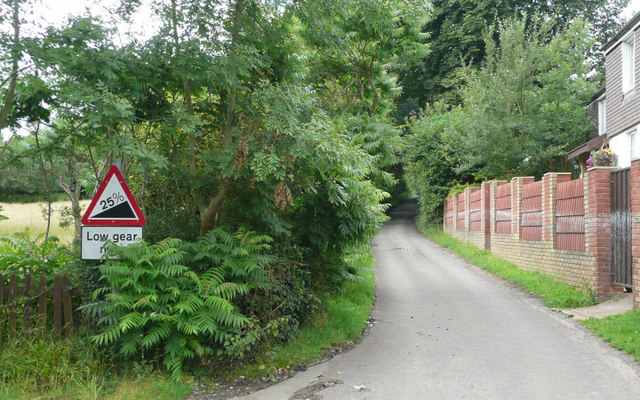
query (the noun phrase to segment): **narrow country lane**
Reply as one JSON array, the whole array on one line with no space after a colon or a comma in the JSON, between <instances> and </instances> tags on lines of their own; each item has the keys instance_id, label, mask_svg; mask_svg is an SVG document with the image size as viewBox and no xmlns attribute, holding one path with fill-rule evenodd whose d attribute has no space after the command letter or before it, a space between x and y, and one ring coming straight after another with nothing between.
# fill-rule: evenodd
<instances>
[{"instance_id":1,"label":"narrow country lane","mask_svg":"<svg viewBox=\"0 0 640 400\"><path fill-rule=\"evenodd\" d=\"M640 368L630 358L604 344L573 320L546 308L537 300L456 258L423 237L415 228L414 219L417 206L414 202L406 202L394 210L392 217L374 241L375 269L377 285L377 299L372 315L376 323L358 345L326 362L316 365L284 382L242 399L341 399L640 399Z\"/></svg>"}]
</instances>

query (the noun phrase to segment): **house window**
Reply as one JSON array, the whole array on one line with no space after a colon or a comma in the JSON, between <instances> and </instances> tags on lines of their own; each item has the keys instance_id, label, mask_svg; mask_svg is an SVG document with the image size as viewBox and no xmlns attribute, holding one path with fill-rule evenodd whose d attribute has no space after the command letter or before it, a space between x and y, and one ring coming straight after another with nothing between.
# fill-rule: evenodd
<instances>
[{"instance_id":1,"label":"house window","mask_svg":"<svg viewBox=\"0 0 640 400\"><path fill-rule=\"evenodd\" d=\"M605 99L598 101L598 131L599 135L606 133L606 101Z\"/></svg>"},{"instance_id":2,"label":"house window","mask_svg":"<svg viewBox=\"0 0 640 400\"><path fill-rule=\"evenodd\" d=\"M633 131L629 133L629 138L630 156L630 160L633 161L636 157L637 152L636 149L636 131Z\"/></svg>"},{"instance_id":3,"label":"house window","mask_svg":"<svg viewBox=\"0 0 640 400\"><path fill-rule=\"evenodd\" d=\"M635 36L633 31L631 34L625 38L622 44L622 90L625 94L631 91L635 86Z\"/></svg>"}]
</instances>

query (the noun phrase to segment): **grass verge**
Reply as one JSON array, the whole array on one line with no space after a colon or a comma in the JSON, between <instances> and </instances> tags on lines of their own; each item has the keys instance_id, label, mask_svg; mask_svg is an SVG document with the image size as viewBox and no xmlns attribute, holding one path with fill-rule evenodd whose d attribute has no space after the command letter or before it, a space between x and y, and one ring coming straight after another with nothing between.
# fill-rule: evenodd
<instances>
[{"instance_id":1,"label":"grass verge","mask_svg":"<svg viewBox=\"0 0 640 400\"><path fill-rule=\"evenodd\" d=\"M153 373L148 369L140 368L114 373L109 362L101 359L99 351L89 340L88 336L80 333L72 337L59 340L52 337L50 331L34 335L28 339L21 336L10 337L0 345L0 399L13 400L33 399L48 400L95 400L99 399L112 400L148 399L171 400L183 399L190 393L190 385L173 382L167 374Z\"/></svg>"},{"instance_id":2,"label":"grass verge","mask_svg":"<svg viewBox=\"0 0 640 400\"><path fill-rule=\"evenodd\" d=\"M529 271L523 270L511 263L493 255L488 251L482 250L472 245L466 244L444 233L440 227L428 226L418 223L418 229L429 238L441 246L450 249L475 265L512 282L520 286L527 292L541 298L546 306L556 308L570 308L586 306L596 304L595 297L592 292L579 290L548 275L535 271Z\"/></svg>"},{"instance_id":3,"label":"grass verge","mask_svg":"<svg viewBox=\"0 0 640 400\"><path fill-rule=\"evenodd\" d=\"M611 344L612 346L629 354L640 362L640 340L637 339L640 337L640 310L632 310L625 313L610 316L600 319L589 319L581 321L582 324Z\"/></svg>"}]
</instances>

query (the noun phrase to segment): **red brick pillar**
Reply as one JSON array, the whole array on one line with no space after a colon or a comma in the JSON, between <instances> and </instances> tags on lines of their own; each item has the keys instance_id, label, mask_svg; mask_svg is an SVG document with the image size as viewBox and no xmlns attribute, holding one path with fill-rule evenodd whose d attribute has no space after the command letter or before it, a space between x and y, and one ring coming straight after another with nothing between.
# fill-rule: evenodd
<instances>
[{"instance_id":1,"label":"red brick pillar","mask_svg":"<svg viewBox=\"0 0 640 400\"><path fill-rule=\"evenodd\" d=\"M522 200L522 196L523 186L527 184L535 182L535 177L516 177L511 179L511 202L512 224L512 234L517 234L519 239L521 238L521 218Z\"/></svg>"},{"instance_id":2,"label":"red brick pillar","mask_svg":"<svg viewBox=\"0 0 640 400\"><path fill-rule=\"evenodd\" d=\"M610 179L611 167L596 167L587 171L585 178L585 219L586 251L590 252L595 258L593 276L594 276L593 287L596 297L601 298L609 296L612 290L611 281L611 233L610 210L611 206Z\"/></svg>"},{"instance_id":3,"label":"red brick pillar","mask_svg":"<svg viewBox=\"0 0 640 400\"><path fill-rule=\"evenodd\" d=\"M640 270L639 266L640 258L640 159L632 161L630 173L631 189L630 187L631 195L632 232L632 284L634 308L640 308Z\"/></svg>"},{"instance_id":4,"label":"red brick pillar","mask_svg":"<svg viewBox=\"0 0 640 400\"><path fill-rule=\"evenodd\" d=\"M493 182L483 182L481 186L481 231L483 235L484 241L483 249L490 249L491 245L491 222L493 218L494 212L492 212L491 193L491 189L493 185Z\"/></svg>"}]
</instances>

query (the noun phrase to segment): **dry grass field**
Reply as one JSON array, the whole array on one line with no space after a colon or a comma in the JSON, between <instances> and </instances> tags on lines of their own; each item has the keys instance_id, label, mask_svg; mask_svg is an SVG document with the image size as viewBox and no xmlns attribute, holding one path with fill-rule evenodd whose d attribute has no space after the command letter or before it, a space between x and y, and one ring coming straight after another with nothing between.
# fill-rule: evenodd
<instances>
[{"instance_id":1,"label":"dry grass field","mask_svg":"<svg viewBox=\"0 0 640 400\"><path fill-rule=\"evenodd\" d=\"M46 208L46 203L41 202L37 203L0 203L3 209L2 214L10 219L0 221L0 236L9 236L17 232L21 232L27 230L30 236L33 237L46 231L46 221L42 210ZM60 227L60 211L63 207L71 205L66 201L52 203L53 212L50 231L50 235L56 236L64 243L70 243L73 239L73 226L65 228ZM88 206L89 200L80 202L83 210Z\"/></svg>"}]
</instances>

